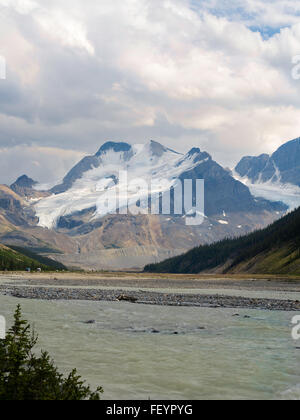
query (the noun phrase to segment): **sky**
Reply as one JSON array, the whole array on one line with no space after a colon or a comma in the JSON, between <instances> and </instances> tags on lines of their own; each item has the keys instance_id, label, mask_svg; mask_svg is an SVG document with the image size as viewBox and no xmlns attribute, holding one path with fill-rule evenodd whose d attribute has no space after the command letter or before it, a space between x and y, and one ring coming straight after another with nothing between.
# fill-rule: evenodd
<instances>
[{"instance_id":1,"label":"sky","mask_svg":"<svg viewBox=\"0 0 300 420\"><path fill-rule=\"evenodd\" d=\"M3 67L0 71L0 183L9 183L24 173L43 183L50 183L62 178L71 167L85 155L95 153L105 141L122 141L141 144L153 139L181 152L197 147L208 152L223 166L233 167L242 156L271 153L284 142L300 136L300 76L300 67L295 67L300 60L300 0L98 0L0 0L0 66L6 60L6 79L1 78Z\"/></svg>"}]
</instances>

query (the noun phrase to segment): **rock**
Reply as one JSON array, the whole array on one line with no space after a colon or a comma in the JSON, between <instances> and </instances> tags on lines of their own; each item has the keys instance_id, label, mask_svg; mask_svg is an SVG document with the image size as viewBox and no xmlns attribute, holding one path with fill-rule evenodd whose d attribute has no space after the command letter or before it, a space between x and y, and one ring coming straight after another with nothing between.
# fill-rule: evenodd
<instances>
[{"instance_id":1,"label":"rock","mask_svg":"<svg viewBox=\"0 0 300 420\"><path fill-rule=\"evenodd\" d=\"M138 299L134 297L125 295L121 295L117 297L117 300L120 301L124 301L134 303L136 303Z\"/></svg>"}]
</instances>

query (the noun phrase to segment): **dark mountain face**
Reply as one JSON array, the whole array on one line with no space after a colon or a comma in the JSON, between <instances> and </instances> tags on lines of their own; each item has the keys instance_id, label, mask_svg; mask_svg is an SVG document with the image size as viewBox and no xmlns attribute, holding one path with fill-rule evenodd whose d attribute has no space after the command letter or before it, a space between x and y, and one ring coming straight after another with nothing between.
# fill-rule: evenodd
<instances>
[{"instance_id":1,"label":"dark mountain face","mask_svg":"<svg viewBox=\"0 0 300 420\"><path fill-rule=\"evenodd\" d=\"M16 226L28 226L37 223L37 219L35 218L35 214L33 210L29 206L25 206L25 204L22 199L20 195L18 195L12 190L8 187L4 186L0 186L0 215L4 216L6 220L10 223Z\"/></svg>"},{"instance_id":2,"label":"dark mountain face","mask_svg":"<svg viewBox=\"0 0 300 420\"><path fill-rule=\"evenodd\" d=\"M197 166L191 170L184 172L180 177L182 180L187 179L205 179L205 214L208 216L224 213L251 212L260 212L264 210L273 211L283 211L288 208L282 203L275 203L262 199L256 199L252 196L248 187L240 182L234 179L229 172L212 159L208 153L202 152L198 149L193 149L189 152L188 156L192 157Z\"/></svg>"},{"instance_id":3,"label":"dark mountain face","mask_svg":"<svg viewBox=\"0 0 300 420\"><path fill-rule=\"evenodd\" d=\"M56 186L51 189L51 193L56 194L60 194L66 191L71 188L75 181L82 178L83 174L88 171L94 168L98 168L102 162L101 157L105 154L111 151L117 153L124 153L124 159L129 160L132 156L132 146L126 143L121 143L107 142L100 148L96 154L92 156L88 156L84 158L76 165L72 168L66 176L61 184Z\"/></svg>"},{"instance_id":4,"label":"dark mountain face","mask_svg":"<svg viewBox=\"0 0 300 420\"><path fill-rule=\"evenodd\" d=\"M4 186L0 195L0 214L8 225L0 238L13 245L23 246L29 237L30 247L61 249L68 254L65 261L72 265L79 266L78 255L87 267L91 264L98 269L103 269L99 251L103 257L107 249L107 259L115 249L133 249L135 265L141 251L145 258L139 263L144 265L147 260L151 261L160 259L159 255L173 255L201 244L209 243L228 237L238 236L267 225L280 217L288 208L281 203L275 203L253 197L248 187L232 177L231 173L215 162L209 154L197 148L191 149L189 153L183 155L152 141L142 147L121 143L108 142L102 146L95 155L86 157L71 169L61 184L46 192L34 191L35 181L25 176L20 177L13 186L16 193ZM171 211L169 215L120 215L106 214L102 216L96 214L96 203L102 193L102 183L107 191L121 181L112 173L127 169L129 177L150 180L167 180L167 185L172 185L173 180L205 179L205 217L202 225L190 226L186 223L192 213L178 215ZM74 187L74 194L62 194L70 189ZM114 255L119 258L122 253L116 251ZM18 229L16 234L13 229L16 225ZM266 155L260 159L266 161ZM56 222L51 224L53 216ZM32 202L29 198L36 198Z\"/></svg>"},{"instance_id":5,"label":"dark mountain face","mask_svg":"<svg viewBox=\"0 0 300 420\"><path fill-rule=\"evenodd\" d=\"M23 175L17 179L17 181L10 186L11 190L12 190L21 196L30 196L33 190L35 185L37 185L37 182L30 178L26 175Z\"/></svg>"},{"instance_id":6,"label":"dark mountain face","mask_svg":"<svg viewBox=\"0 0 300 420\"><path fill-rule=\"evenodd\" d=\"M300 138L297 139L289 142L284 145L277 150L272 156L272 158L280 172L281 176L282 183L291 183L300 186Z\"/></svg>"},{"instance_id":7,"label":"dark mountain face","mask_svg":"<svg viewBox=\"0 0 300 420\"><path fill-rule=\"evenodd\" d=\"M98 157L109 151L112 151L116 153L121 152L128 152L132 150L132 146L126 143L122 142L117 143L115 142L108 142L103 145L102 145L98 151L98 152L94 155Z\"/></svg>"},{"instance_id":8,"label":"dark mountain face","mask_svg":"<svg viewBox=\"0 0 300 420\"><path fill-rule=\"evenodd\" d=\"M148 154L148 160L152 156L159 159L169 152L178 156L176 167L180 169L182 166L182 171L179 177L183 182L186 179L204 179L205 183L205 215L210 216L221 216L225 213L236 213L245 212L258 213L263 211L276 212L281 212L286 210L288 207L281 203L275 203L262 199L256 199L252 196L248 187L233 178L230 173L217 163L212 158L207 152L203 152L198 148L193 148L184 156L165 147L159 143L151 141L149 145L150 156ZM126 143L120 143L108 142L103 145L94 156L88 156L81 160L66 176L62 184L53 188L52 193L59 194L64 192L73 186L76 180L80 179L85 172L106 164L103 157L109 153L120 153L123 162L129 161L133 156L133 150L132 146ZM84 224L80 218L71 214L58 221L58 227L72 230ZM265 168L268 157L266 154L258 158L253 158L258 161L258 170ZM242 169L243 163L240 164L241 170L243 169L243 173L248 173L250 166L249 158ZM147 158L145 155L145 165L148 165ZM116 166L116 170L120 169Z\"/></svg>"},{"instance_id":9,"label":"dark mountain face","mask_svg":"<svg viewBox=\"0 0 300 420\"><path fill-rule=\"evenodd\" d=\"M66 176L61 184L56 186L51 189L51 193L56 194L60 194L66 191L71 188L73 184L76 180L81 178L84 173L94 168L98 168L100 164L99 158L95 156L87 156L81 160L78 164L73 167Z\"/></svg>"},{"instance_id":10,"label":"dark mountain face","mask_svg":"<svg viewBox=\"0 0 300 420\"><path fill-rule=\"evenodd\" d=\"M242 177L248 177L254 183L258 181L259 179L260 174L264 171L267 165L270 158L270 156L266 154L264 154L257 157L244 157L235 168L236 172Z\"/></svg>"},{"instance_id":11,"label":"dark mountain face","mask_svg":"<svg viewBox=\"0 0 300 420\"><path fill-rule=\"evenodd\" d=\"M27 176L28 175L24 175L20 177L19 177L15 183L13 184L12 184L11 189L13 189L12 187L15 186L23 187L27 188L31 188L37 184L37 182Z\"/></svg>"},{"instance_id":12,"label":"dark mountain face","mask_svg":"<svg viewBox=\"0 0 300 420\"><path fill-rule=\"evenodd\" d=\"M286 143L277 150L272 156L266 155L262 155L258 157L244 157L238 164L234 170L242 177L248 177L252 183L263 182L269 182L267 181L275 182L288 183L300 186L300 138L299 138Z\"/></svg>"},{"instance_id":13,"label":"dark mountain face","mask_svg":"<svg viewBox=\"0 0 300 420\"><path fill-rule=\"evenodd\" d=\"M279 274L300 274L300 207L298 209L272 224L266 228L235 239L226 239L210 245L206 245L195 248L183 255L155 264L150 265L145 268L145 272L192 273L209 272L211 273L216 272L224 274L231 273Z\"/></svg>"}]
</instances>

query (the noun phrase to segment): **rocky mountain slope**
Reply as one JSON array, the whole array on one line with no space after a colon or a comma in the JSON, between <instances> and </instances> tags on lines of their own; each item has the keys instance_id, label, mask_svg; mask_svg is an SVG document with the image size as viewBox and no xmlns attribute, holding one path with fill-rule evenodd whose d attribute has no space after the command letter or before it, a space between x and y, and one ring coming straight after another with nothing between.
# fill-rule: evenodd
<instances>
[{"instance_id":1,"label":"rocky mountain slope","mask_svg":"<svg viewBox=\"0 0 300 420\"><path fill-rule=\"evenodd\" d=\"M39 185L26 176L20 177L10 188L3 186L0 195L0 241L7 244L27 247L40 251L72 266L84 266L88 269L131 268L138 268L149 262L155 262L180 253L195 246L220 240L226 237L244 234L267 225L285 213L288 207L280 202L274 202L253 196L248 187L236 179L207 153L195 148L183 155L156 142L152 141L143 145L130 145L126 143L107 142L93 155L85 158L72 168L61 183L48 191L40 191ZM163 212L160 203L160 192L164 198L186 180L205 179L205 195L202 211L194 210L196 198L195 189L192 195L193 200L180 211L175 211L176 200L172 192L169 212ZM196 214L204 223L193 226L191 222ZM151 202L148 188L150 184L155 193ZM154 203L157 212L149 212L150 203ZM143 179L144 184L136 186Z\"/></svg>"},{"instance_id":2,"label":"rocky mountain slope","mask_svg":"<svg viewBox=\"0 0 300 420\"><path fill-rule=\"evenodd\" d=\"M236 173L243 178L246 177L253 183L263 183L270 182L274 183L291 184L300 187L300 138L287 142L271 155L264 154L257 157L253 157L251 156L242 158L235 169Z\"/></svg>"},{"instance_id":3,"label":"rocky mountain slope","mask_svg":"<svg viewBox=\"0 0 300 420\"><path fill-rule=\"evenodd\" d=\"M300 274L300 208L264 229L236 239L226 239L217 243L196 248L181 256L175 257L158 264L148 265L144 271L151 272L190 273L198 273L202 272L211 273L236 273L271 274Z\"/></svg>"},{"instance_id":4,"label":"rocky mountain slope","mask_svg":"<svg viewBox=\"0 0 300 420\"><path fill-rule=\"evenodd\" d=\"M191 179L205 179L205 216L221 215L225 213L273 211L282 211L286 208L278 203L272 203L262 199L258 200L253 198L248 188L233 178L230 174L214 161L210 155L197 149L193 149L184 156L153 141L148 144L131 146L125 143L105 143L96 154L85 158L67 174L62 184L52 188L53 195L39 201L35 207L40 226L49 228L66 227L65 221L67 217L70 225L70 216L74 214L80 214L80 219L89 211L93 211L93 217L89 217L91 221L97 220L114 210L123 209L127 206L127 197L130 203L135 204L137 200L145 201L148 209L148 198L149 194L148 185L141 191L129 191L128 184L140 180L157 185L160 191L168 191L178 180ZM128 192L119 196L118 206L112 209L108 207L106 211L100 213L97 207L102 200L111 198L119 190ZM120 179L120 171L127 171L127 180ZM70 228L78 227L78 223L74 221Z\"/></svg>"},{"instance_id":5,"label":"rocky mountain slope","mask_svg":"<svg viewBox=\"0 0 300 420\"><path fill-rule=\"evenodd\" d=\"M5 244L29 248L33 251L44 253L53 253L76 252L78 244L69 237L56 232L45 229L38 226L38 219L36 216L32 201L25 197L19 195L9 187L4 185L0 185L0 241Z\"/></svg>"}]
</instances>

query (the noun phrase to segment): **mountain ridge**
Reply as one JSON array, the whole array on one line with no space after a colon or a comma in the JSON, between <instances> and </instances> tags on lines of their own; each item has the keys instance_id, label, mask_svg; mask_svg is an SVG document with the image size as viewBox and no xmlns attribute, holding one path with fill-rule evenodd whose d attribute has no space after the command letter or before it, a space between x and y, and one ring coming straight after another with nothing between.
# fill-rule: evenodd
<instances>
[{"instance_id":1,"label":"mountain ridge","mask_svg":"<svg viewBox=\"0 0 300 420\"><path fill-rule=\"evenodd\" d=\"M122 264L121 251L112 253L112 250L123 250L128 257L126 267L130 269L130 260L136 269L137 255L143 254L140 268L147 263L160 260L202 244L211 243L229 236L237 236L265 226L277 219L286 212L288 207L281 203L254 197L247 186L234 178L231 173L216 162L209 153L195 147L185 154L179 153L153 140L145 144L132 145L124 142L105 142L93 155L85 157L72 168L66 175L63 182L49 191L41 191L29 177L20 177L15 184L20 188L20 213L21 218L16 226L15 215L7 209L2 209L0 200L0 215L13 223L0 237L0 241L11 245L38 250L42 249L44 253L74 266L78 266L78 261L84 261L86 266L96 267L98 254L98 270L103 268L102 261L109 259L113 253ZM133 205L149 210L148 206L150 197L148 188L142 190L139 196L130 184L143 179L149 186L151 181L157 184L158 191L165 195L180 181L184 188L184 179L205 179L204 218L202 225L192 226L186 225L195 214L195 210L188 206L180 215L174 212L174 199L171 193L171 205L170 214L162 214L161 207L158 214L119 214L118 210L131 209ZM121 195L114 211L102 211L102 202L118 191L127 191L129 203ZM112 262L112 269L121 269L125 268ZM127 182L122 177L122 172L127 171ZM196 204L191 201L189 206Z\"/></svg>"},{"instance_id":2,"label":"mountain ridge","mask_svg":"<svg viewBox=\"0 0 300 420\"><path fill-rule=\"evenodd\" d=\"M242 273L263 274L300 274L300 208L299 208L264 229L249 234L249 235L234 239L225 239L221 241L210 245L202 246L195 248L184 254L159 263L146 266L144 272L160 272L196 274L197 273L211 273L234 274Z\"/></svg>"},{"instance_id":3,"label":"mountain ridge","mask_svg":"<svg viewBox=\"0 0 300 420\"><path fill-rule=\"evenodd\" d=\"M300 187L300 138L295 139L285 143L281 146L271 155L265 154L258 156L247 156L241 159L235 168L236 173L243 178L248 178L253 183L265 183L269 182L287 184L292 184Z\"/></svg>"}]
</instances>

